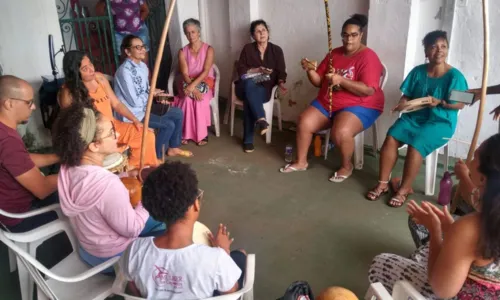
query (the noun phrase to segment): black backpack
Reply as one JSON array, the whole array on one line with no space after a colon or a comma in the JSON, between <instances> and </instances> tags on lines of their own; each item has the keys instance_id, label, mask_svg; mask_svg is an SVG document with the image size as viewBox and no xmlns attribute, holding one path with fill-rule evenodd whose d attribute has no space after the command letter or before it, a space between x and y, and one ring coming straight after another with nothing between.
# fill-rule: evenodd
<instances>
[{"instance_id":1,"label":"black backpack","mask_svg":"<svg viewBox=\"0 0 500 300\"><path fill-rule=\"evenodd\" d=\"M276 299L279 300L314 300L314 298L311 287L310 286L307 282L303 281L298 281L294 282L287 288L283 297Z\"/></svg>"}]
</instances>

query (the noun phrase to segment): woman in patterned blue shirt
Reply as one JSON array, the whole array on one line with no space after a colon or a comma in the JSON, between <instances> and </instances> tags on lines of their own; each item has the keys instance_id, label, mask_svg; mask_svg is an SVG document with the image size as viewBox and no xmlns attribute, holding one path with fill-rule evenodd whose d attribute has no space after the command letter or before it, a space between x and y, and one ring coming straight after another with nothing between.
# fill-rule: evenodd
<instances>
[{"instance_id":1,"label":"woman in patterned blue shirt","mask_svg":"<svg viewBox=\"0 0 500 300\"><path fill-rule=\"evenodd\" d=\"M114 82L114 91L119 100L140 120L144 120L147 103L147 100L150 92L149 87L150 86L148 77L149 71L147 66L143 61L147 52L147 48L139 37L132 35L128 35L123 40L121 47L122 51L127 58L118 69L115 75ZM161 116L152 113L150 117L149 127L158 129L156 140L156 152L158 159L163 156L163 148L168 156L180 156L189 157L193 156L192 152L179 149L181 144L183 121L183 111L175 107L171 107L168 111ZM154 90L155 95L159 95L164 92L160 90ZM124 122L130 122L126 118L122 117Z\"/></svg>"}]
</instances>

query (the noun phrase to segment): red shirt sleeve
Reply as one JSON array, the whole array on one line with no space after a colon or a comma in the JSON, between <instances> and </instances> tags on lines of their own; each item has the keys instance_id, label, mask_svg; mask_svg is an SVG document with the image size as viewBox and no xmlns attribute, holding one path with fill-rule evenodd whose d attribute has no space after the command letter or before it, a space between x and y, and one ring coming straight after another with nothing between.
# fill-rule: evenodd
<instances>
[{"instance_id":1,"label":"red shirt sleeve","mask_svg":"<svg viewBox=\"0 0 500 300\"><path fill-rule=\"evenodd\" d=\"M13 137L9 137L2 144L2 148L3 148L0 152L0 160L7 171L14 177L19 176L29 171L35 167L35 166L29 154L21 140Z\"/></svg>"},{"instance_id":2,"label":"red shirt sleeve","mask_svg":"<svg viewBox=\"0 0 500 300\"><path fill-rule=\"evenodd\" d=\"M364 84L377 90L380 88L380 78L382 74L382 65L379 59L376 54L370 51L367 55L365 55L362 59L358 60L359 64L358 68L358 81L364 82Z\"/></svg>"}]
</instances>

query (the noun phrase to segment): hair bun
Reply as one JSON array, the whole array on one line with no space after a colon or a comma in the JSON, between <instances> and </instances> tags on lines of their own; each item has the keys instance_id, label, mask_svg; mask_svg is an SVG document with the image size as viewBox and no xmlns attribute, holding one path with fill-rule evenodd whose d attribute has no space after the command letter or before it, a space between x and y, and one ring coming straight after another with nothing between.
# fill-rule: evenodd
<instances>
[{"instance_id":1,"label":"hair bun","mask_svg":"<svg viewBox=\"0 0 500 300\"><path fill-rule=\"evenodd\" d=\"M361 28L364 28L368 23L368 17L366 15L360 14L355 14L351 16L351 19L356 20L358 24L359 24Z\"/></svg>"}]
</instances>

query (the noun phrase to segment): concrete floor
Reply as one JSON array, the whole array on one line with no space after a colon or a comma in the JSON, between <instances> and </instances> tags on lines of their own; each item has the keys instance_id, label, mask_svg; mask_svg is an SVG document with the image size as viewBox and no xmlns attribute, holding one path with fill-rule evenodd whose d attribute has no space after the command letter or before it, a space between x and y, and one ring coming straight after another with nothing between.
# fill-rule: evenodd
<instances>
[{"instance_id":1,"label":"concrete floor","mask_svg":"<svg viewBox=\"0 0 500 300\"><path fill-rule=\"evenodd\" d=\"M243 153L240 146L241 127L236 126L236 137L230 137L228 127L223 125L221 138L211 136L208 146L200 147L190 145L186 147L195 152L195 158L182 160L190 163L197 172L201 188L205 190L201 221L214 230L220 222L226 223L235 240L233 248L243 248L256 255L255 300L274 299L281 297L289 284L297 280L308 281L316 293L328 286L340 286L350 289L362 298L368 286L367 273L372 257L385 251L407 256L414 248L407 226L407 215L404 208L394 209L385 204L389 196L385 197L377 202L370 202L364 199L364 193L376 183L378 162L367 149L364 170L355 171L353 176L341 184L330 183L327 179L338 166L338 154L334 151L330 153L328 161L318 158L311 158L309 171L290 174L279 174L278 169L284 165L283 157L285 144L295 142L294 132L274 130L272 145L266 145L262 138L256 137L256 151L251 154ZM16 273L8 274L7 248L0 245L0 281L1 299L20 299ZM423 196L423 167L414 188L416 192L413 198L417 200L428 199ZM38 254L50 261L53 256L52 244ZM401 174L402 164L400 159L394 174Z\"/></svg>"}]
</instances>

